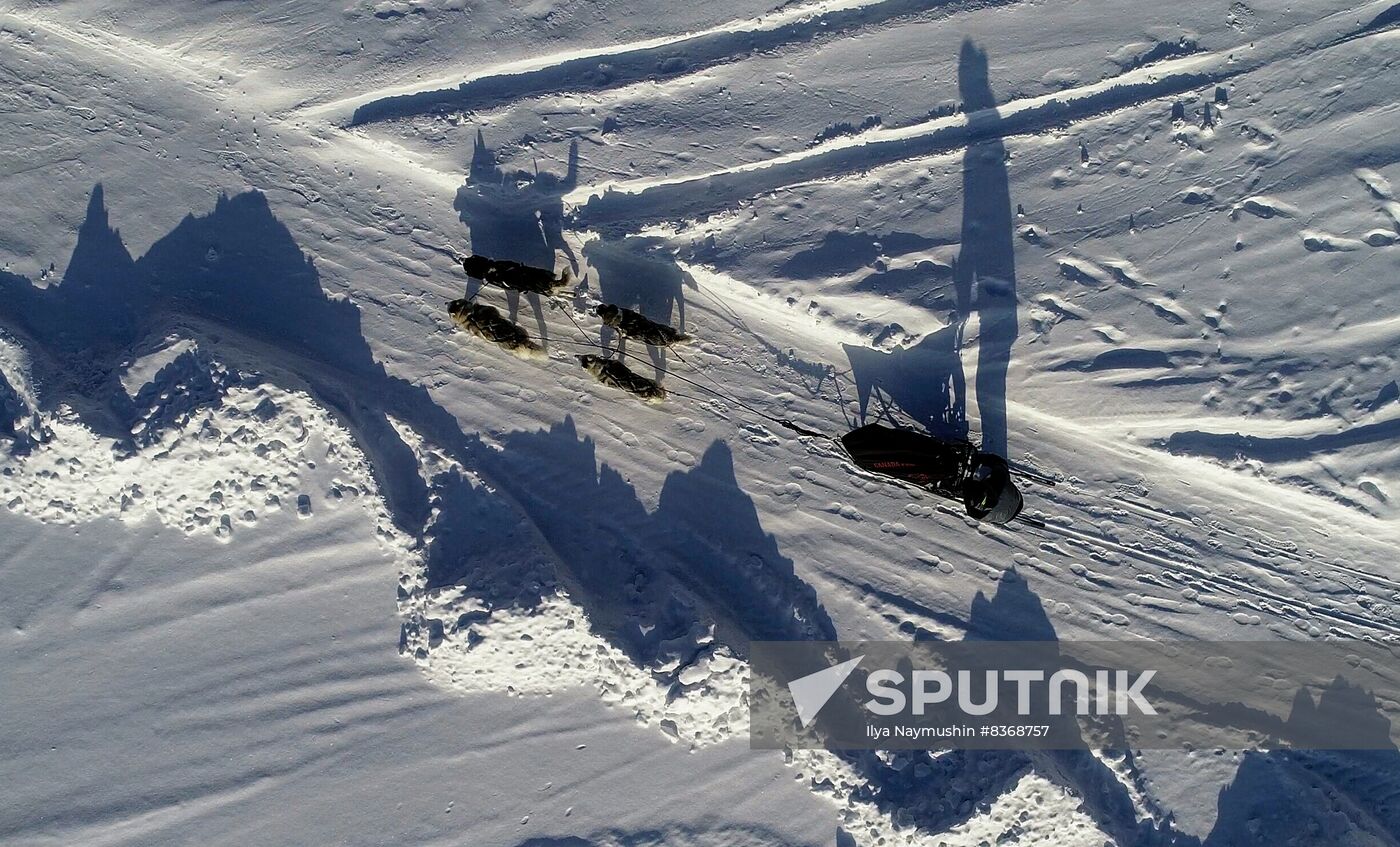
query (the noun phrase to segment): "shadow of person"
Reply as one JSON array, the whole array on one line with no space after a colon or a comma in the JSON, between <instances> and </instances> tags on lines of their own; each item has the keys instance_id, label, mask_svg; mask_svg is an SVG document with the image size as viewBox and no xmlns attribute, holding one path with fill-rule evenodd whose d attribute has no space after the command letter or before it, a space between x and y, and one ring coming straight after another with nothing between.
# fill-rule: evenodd
<instances>
[{"instance_id":1,"label":"shadow of person","mask_svg":"<svg viewBox=\"0 0 1400 847\"><path fill-rule=\"evenodd\" d=\"M959 87L968 123L970 140L963 157L963 208L960 252L954 268L955 290L963 320L976 313L978 320L978 361L975 387L981 427L982 450L1007 456L1006 381L1012 346L1018 334L1018 327L1012 209L1001 120L990 84L987 55L970 40L963 41L959 63Z\"/></svg>"},{"instance_id":2,"label":"shadow of person","mask_svg":"<svg viewBox=\"0 0 1400 847\"><path fill-rule=\"evenodd\" d=\"M858 390L860 422L866 423L871 398L878 396L882 402L877 416L895 422L891 409L897 407L936 437L967 438L966 387L961 355L966 324L976 315L978 357L974 389L980 418L981 450L1007 456L1006 382L1012 346L1018 334L1018 326L1012 209L1001 120L990 84L987 55L970 40L964 40L959 58L959 87L969 127L969 142L963 157L961 247L952 271L954 319L950 325L927 336L914 346L886 351L844 344ZM920 280L938 270L931 263L927 270L910 269L909 280ZM946 305L936 283L926 296Z\"/></svg>"},{"instance_id":3,"label":"shadow of person","mask_svg":"<svg viewBox=\"0 0 1400 847\"><path fill-rule=\"evenodd\" d=\"M588 242L583 249L584 258L599 286L599 295L603 302L638 311L650 319L685 331L686 287L697 289L697 281L678 264L673 253L662 238L630 235L620 239L606 237ZM665 373L666 350L650 347L648 351L656 368L658 380ZM604 326L600 334L604 348L611 344L625 352L625 339L616 338L612 329Z\"/></svg>"},{"instance_id":4,"label":"shadow of person","mask_svg":"<svg viewBox=\"0 0 1400 847\"><path fill-rule=\"evenodd\" d=\"M486 144L483 132L478 130L467 180L455 195L454 208L470 233L472 252L495 259L513 261L530 266L555 270L557 251L563 252L576 275L579 269L577 257L563 235L563 196L577 187L579 156L577 141L571 143L566 174L562 177L549 172L517 170L508 173L498 166L493 152ZM528 298L536 317L542 343L549 341L540 296L531 293ZM520 292L510 291L506 293L510 321L517 322ZM468 278L466 297L474 297L480 292L480 281Z\"/></svg>"}]
</instances>

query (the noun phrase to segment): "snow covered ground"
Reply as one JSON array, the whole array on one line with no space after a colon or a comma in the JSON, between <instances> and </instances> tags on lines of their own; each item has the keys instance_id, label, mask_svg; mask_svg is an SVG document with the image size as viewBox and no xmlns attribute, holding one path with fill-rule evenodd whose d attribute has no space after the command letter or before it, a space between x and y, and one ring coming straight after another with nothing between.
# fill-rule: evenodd
<instances>
[{"instance_id":1,"label":"snow covered ground","mask_svg":"<svg viewBox=\"0 0 1400 847\"><path fill-rule=\"evenodd\" d=\"M1400 757L1393 753L776 754L748 750L745 653L750 639L1062 638L1391 639L1400 634L1400 372L1400 5L1381 2L1050 0L657 3L652 0L356 0L339 5L37 0L0 6L0 716L0 844L1045 844L1400 844ZM829 433L881 416L979 440L1061 481L1026 492L1045 529L978 526L939 500L868 479L821 439L797 438L754 410ZM454 249L578 271L577 312L511 303L552 352L544 362L518 359L452 328L444 306L466 287ZM599 336L582 306L601 297L680 325L697 340L667 367L740 403L672 378L667 403L646 406L594 383L573 359Z\"/></svg>"}]
</instances>

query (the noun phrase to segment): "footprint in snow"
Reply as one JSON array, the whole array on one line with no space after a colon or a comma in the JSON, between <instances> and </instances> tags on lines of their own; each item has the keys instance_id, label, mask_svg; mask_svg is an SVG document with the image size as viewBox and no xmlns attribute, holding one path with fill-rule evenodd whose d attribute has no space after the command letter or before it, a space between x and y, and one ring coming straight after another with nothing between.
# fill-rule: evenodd
<instances>
[{"instance_id":1,"label":"footprint in snow","mask_svg":"<svg viewBox=\"0 0 1400 847\"><path fill-rule=\"evenodd\" d=\"M1400 232L1400 202L1386 202L1381 205L1380 210L1391 219L1391 227Z\"/></svg>"},{"instance_id":2,"label":"footprint in snow","mask_svg":"<svg viewBox=\"0 0 1400 847\"><path fill-rule=\"evenodd\" d=\"M1038 304L1061 318L1080 320L1086 319L1090 313L1086 310L1052 294L1043 294L1035 299Z\"/></svg>"},{"instance_id":3,"label":"footprint in snow","mask_svg":"<svg viewBox=\"0 0 1400 847\"><path fill-rule=\"evenodd\" d=\"M799 499L803 493L802 487L796 483L786 483L788 484L774 485L772 495L776 498L790 497L794 500Z\"/></svg>"},{"instance_id":4,"label":"footprint in snow","mask_svg":"<svg viewBox=\"0 0 1400 847\"><path fill-rule=\"evenodd\" d=\"M1112 280L1109 274L1095 264L1086 260L1071 257L1062 259L1058 262L1061 275L1067 279L1086 285L1095 285L1105 287L1111 284Z\"/></svg>"},{"instance_id":5,"label":"footprint in snow","mask_svg":"<svg viewBox=\"0 0 1400 847\"><path fill-rule=\"evenodd\" d=\"M1135 289L1154 286L1132 262L1124 259L1096 259L1082 256L1061 258L1058 263L1061 276L1084 285L1091 285L1103 288L1116 284Z\"/></svg>"},{"instance_id":6,"label":"footprint in snow","mask_svg":"<svg viewBox=\"0 0 1400 847\"><path fill-rule=\"evenodd\" d=\"M742 427L746 434L743 438L751 444L767 446L778 446L782 442L763 426L755 424L747 424Z\"/></svg>"},{"instance_id":7,"label":"footprint in snow","mask_svg":"<svg viewBox=\"0 0 1400 847\"><path fill-rule=\"evenodd\" d=\"M668 459L686 467L694 467L697 463L696 457L688 451L671 449L667 451L667 455Z\"/></svg>"},{"instance_id":8,"label":"footprint in snow","mask_svg":"<svg viewBox=\"0 0 1400 847\"><path fill-rule=\"evenodd\" d=\"M1178 194L1177 197L1181 202L1191 205L1202 205L1211 202L1214 198L1214 189L1207 186L1191 186Z\"/></svg>"},{"instance_id":9,"label":"footprint in snow","mask_svg":"<svg viewBox=\"0 0 1400 847\"><path fill-rule=\"evenodd\" d=\"M1366 168L1358 168L1353 172L1355 177L1364 184L1369 192L1377 199L1384 200L1394 200L1393 190L1390 181L1376 171Z\"/></svg>"},{"instance_id":10,"label":"footprint in snow","mask_svg":"<svg viewBox=\"0 0 1400 847\"><path fill-rule=\"evenodd\" d=\"M1305 249L1311 252L1340 252L1356 250L1364 246L1364 243L1358 240L1335 235L1317 230L1304 230L1300 233Z\"/></svg>"},{"instance_id":11,"label":"footprint in snow","mask_svg":"<svg viewBox=\"0 0 1400 847\"><path fill-rule=\"evenodd\" d=\"M1256 217L1267 219L1275 217L1295 218L1299 216L1300 212L1298 208L1281 200L1264 195L1257 195L1246 198L1232 208L1231 219L1238 219L1240 211L1248 213Z\"/></svg>"},{"instance_id":12,"label":"footprint in snow","mask_svg":"<svg viewBox=\"0 0 1400 847\"><path fill-rule=\"evenodd\" d=\"M1093 328L1092 331L1107 342L1116 344L1121 343L1127 339L1127 334L1116 327L1109 325L1101 325Z\"/></svg>"},{"instance_id":13,"label":"footprint in snow","mask_svg":"<svg viewBox=\"0 0 1400 847\"><path fill-rule=\"evenodd\" d=\"M954 568L951 564L937 556L920 550L917 556L918 560L922 563L944 574L953 574Z\"/></svg>"},{"instance_id":14,"label":"footprint in snow","mask_svg":"<svg viewBox=\"0 0 1400 847\"><path fill-rule=\"evenodd\" d=\"M863 518L859 511L853 506L834 501L825 507L824 511L838 515L849 520L858 521L862 520Z\"/></svg>"},{"instance_id":15,"label":"footprint in snow","mask_svg":"<svg viewBox=\"0 0 1400 847\"><path fill-rule=\"evenodd\" d=\"M1190 316L1180 307L1168 300L1159 298L1147 302L1159 318L1177 325L1183 325L1189 322Z\"/></svg>"},{"instance_id":16,"label":"footprint in snow","mask_svg":"<svg viewBox=\"0 0 1400 847\"><path fill-rule=\"evenodd\" d=\"M1153 287L1154 283L1149 282L1137 267L1127 260L1105 260L1103 264L1116 281L1130 288Z\"/></svg>"}]
</instances>

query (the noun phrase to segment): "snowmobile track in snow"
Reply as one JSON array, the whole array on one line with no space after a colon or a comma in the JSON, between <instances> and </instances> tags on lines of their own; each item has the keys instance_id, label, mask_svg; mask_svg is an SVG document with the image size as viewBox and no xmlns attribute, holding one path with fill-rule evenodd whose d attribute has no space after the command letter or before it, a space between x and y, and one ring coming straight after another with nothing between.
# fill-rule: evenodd
<instances>
[{"instance_id":1,"label":"snowmobile track in snow","mask_svg":"<svg viewBox=\"0 0 1400 847\"><path fill-rule=\"evenodd\" d=\"M439 87L441 80L427 86L393 89L313 109L334 112L355 106L346 124L351 127L423 114L451 111L475 112L532 97L567 92L603 91L646 81L657 81L683 76L709 67L743 60L752 55L853 34L895 23L926 18L931 13L955 13L966 9L1013 3L1019 0L877 0L857 4L817 3L779 11L764 17L720 25L705 31L530 61L482 72L453 87Z\"/></svg>"},{"instance_id":2,"label":"snowmobile track in snow","mask_svg":"<svg viewBox=\"0 0 1400 847\"><path fill-rule=\"evenodd\" d=\"M1227 81L1281 60L1334 48L1357 39L1381 35L1400 25L1393 6L1372 2L1359 11L1371 22L1357 27L1357 9L1335 14L1316 23L1251 43L1202 54L1193 54L1136 69L1098 82L971 113L937 118L907 127L877 129L853 139L845 139L807 150L704 174L582 188L565 198L577 206L576 224L583 227L623 223L635 224L703 217L728 209L740 201L800 184L842 177L905 161L953 152L990 138L1032 135Z\"/></svg>"}]
</instances>

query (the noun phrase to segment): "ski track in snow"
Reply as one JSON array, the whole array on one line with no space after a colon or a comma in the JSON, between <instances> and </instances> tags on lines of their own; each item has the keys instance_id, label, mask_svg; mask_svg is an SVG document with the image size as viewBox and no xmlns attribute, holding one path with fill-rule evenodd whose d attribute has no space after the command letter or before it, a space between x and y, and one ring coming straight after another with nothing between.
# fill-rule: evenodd
<instances>
[{"instance_id":1,"label":"ski track in snow","mask_svg":"<svg viewBox=\"0 0 1400 847\"><path fill-rule=\"evenodd\" d=\"M116 353L129 364L108 381L141 411L135 452L89 430L85 408L53 408L55 354L39 332L6 346L0 399L30 451L10 460L0 491L9 509L49 523L150 520L238 545L272 515L320 520L323 503L360 502L399 569L400 647L441 687L538 699L582 688L688 748L718 746L746 732L744 650L748 637L960 637L983 628L1016 628L1027 593L1053 635L1236 637L1227 627L1285 637L1400 635L1392 530L1350 504L1270 479L1270 465L1394 438L1391 417L1335 431L1288 419L1266 435L1241 435L1059 416L1007 401L1021 444L1046 440L1019 458L1063 476L1060 487L1029 486L1031 511L1047 519L1045 531L979 528L927 497L863 478L820 443L789 440L744 411L707 398L676 413L634 409L571 372L563 354L540 368L438 332L457 282L442 273L446 195L460 183L363 129L346 133L326 120L364 124L436 109L482 109L562 91L608 91L742 60L749 54L983 6L889 1L819 5L700 33L486 72L455 88L413 86L270 117L225 136L207 158L236 183L283 191L298 240L358 305L322 303L283 303L292 319L354 312L324 351L286 344L251 321L198 306L199 286L156 296L150 328L178 340L153 350L146 333ZM1030 139L1205 89L1370 40L1393 42L1394 6L1376 2L1332 15L1304 28L1140 67L1104 81L903 127L879 128L769 160L661 181L586 185L562 196L572 248L596 268L619 258L586 250L596 232L646 234L678 243L741 230L747 208L777 191L842 189L1004 139ZM1186 843L1142 797L1134 761L1075 763L1049 756L854 758L802 753L789 767L837 808L844 833L911 843L980 843L1011 834L1016 843ZM802 386L845 358L840 343L866 347L908 331L868 311L886 305L869 293L791 293L741 284L698 263L687 322L700 341L687 370L731 384L746 401L834 427L831 397ZM1056 348L1047 371L1142 383L1146 374L1188 367L1222 380L1232 369L1199 334L1226 325L1239 307L1197 314L1160 286L1153 261L1099 254L1094 233L1046 232L1017 220L1018 235L1042 243L1065 286L1042 298L1041 338L1094 314L1076 303L1077 289L1124 297L1174 336L1128 345L1128 331L1105 323L1096 342ZM1374 168L1357 168L1351 179L1393 224L1360 237L1332 232L1268 188L1231 201L1220 186L1192 182L1171 199L1188 209L1144 224L1158 230L1211 221L1289 225L1300 248L1317 255L1386 250L1396 217L1390 180ZM111 73L120 89L152 76L235 115L232 83L137 39L62 25L32 11L7 36L22 43L38 30ZM589 829L589 843L779 843L777 834L678 828L656 832ZM872 382L875 402L901 390L901 376L938 359L915 334L863 361L890 374ZM875 254L936 275L957 273L937 243L899 252L880 243ZM703 546L714 530L695 506L718 498L747 555ZM121 557L101 564L63 596L81 608L122 576ZM187 712L185 725L212 728L265 716L203 702ZM403 180L403 200L341 185L347 172L386 173ZM199 786L206 805L236 804L260 779ZM411 708L389 685L359 694L395 712ZM314 717L320 692L265 707ZM207 217L263 212L242 194ZM1349 328L1363 351L1390 327ZM256 447L268 467L219 463ZM984 315L967 343L989 343L997 328ZM1264 463L1251 475L1199 459ZM78 381L65 402L103 402ZM131 463L147 468L157 482L130 486ZM891 802L879 793L914 785L918 798ZM51 371L34 386L24 350ZM571 331L555 312L540 313L555 335ZM153 118L137 135L181 132ZM1266 351L1233 346L1235 355L1267 363ZM197 460L200 479L167 470ZM132 632L155 632L170 621L156 617ZM634 577L638 585L626 602L614 594ZM577 75L603 62L614 67L604 76ZM1182 145L1209 142L1180 128ZM485 524L509 544L477 535ZM9 274L12 292L31 283Z\"/></svg>"}]
</instances>

